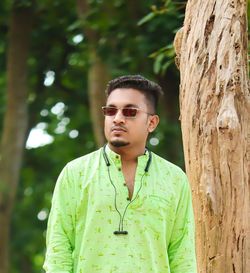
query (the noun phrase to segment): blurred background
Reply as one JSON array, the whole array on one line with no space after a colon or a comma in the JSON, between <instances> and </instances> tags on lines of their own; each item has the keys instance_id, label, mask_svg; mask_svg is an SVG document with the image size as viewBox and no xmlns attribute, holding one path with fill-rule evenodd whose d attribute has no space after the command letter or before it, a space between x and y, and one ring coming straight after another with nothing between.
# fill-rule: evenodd
<instances>
[{"instance_id":1,"label":"blurred background","mask_svg":"<svg viewBox=\"0 0 250 273\"><path fill-rule=\"evenodd\" d=\"M121 75L130 74L140 74L159 83L163 88L165 95L160 102L159 111L161 122L156 132L149 137L148 147L152 150L168 160L184 168L182 145L180 128L178 99L179 73L175 65L173 43L175 34L183 22L186 3L182 1L126 0L76 0L42 0L38 1L24 0L20 1L2 0L0 4L0 127L2 135L5 114L7 106L7 95L11 86L17 86L13 91L18 93L23 87L27 93L26 103L28 107L28 124L25 136L25 148L23 153L19 182L16 189L10 227L10 273L22 272L29 273L44 272L41 268L44 260L46 225L53 191L58 174L68 161L97 149L104 143L102 122L103 118L100 107L105 103L104 90L108 80ZM21 59L25 65L21 66L18 73L12 73L20 64ZM25 77L26 81L19 81Z\"/></svg>"}]
</instances>

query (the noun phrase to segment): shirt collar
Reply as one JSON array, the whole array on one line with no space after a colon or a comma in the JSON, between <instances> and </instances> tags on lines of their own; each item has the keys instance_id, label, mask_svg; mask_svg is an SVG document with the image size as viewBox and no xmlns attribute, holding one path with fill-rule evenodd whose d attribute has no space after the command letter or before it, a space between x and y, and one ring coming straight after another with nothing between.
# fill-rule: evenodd
<instances>
[{"instance_id":1,"label":"shirt collar","mask_svg":"<svg viewBox=\"0 0 250 273\"><path fill-rule=\"evenodd\" d=\"M116 165L117 166L121 166L121 156L110 149L109 145L106 145L105 147L105 151L110 162L112 165L112 163ZM138 159L138 163L137 167L143 171L144 171L145 168L148 160L149 158L149 153L147 149L145 149L145 153L144 154L139 156Z\"/></svg>"}]
</instances>

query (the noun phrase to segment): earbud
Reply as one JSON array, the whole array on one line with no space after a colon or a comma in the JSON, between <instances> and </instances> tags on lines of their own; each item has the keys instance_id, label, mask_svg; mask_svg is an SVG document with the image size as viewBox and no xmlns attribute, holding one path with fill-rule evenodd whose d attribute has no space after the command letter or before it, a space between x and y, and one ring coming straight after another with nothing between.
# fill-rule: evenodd
<instances>
[{"instance_id":1,"label":"earbud","mask_svg":"<svg viewBox=\"0 0 250 273\"><path fill-rule=\"evenodd\" d=\"M151 164L152 157L151 152L152 151L148 150L149 154L149 158L147 162L146 166L144 170L146 172L148 172L149 168Z\"/></svg>"},{"instance_id":2,"label":"earbud","mask_svg":"<svg viewBox=\"0 0 250 273\"><path fill-rule=\"evenodd\" d=\"M107 156L105 149L107 144L103 147L103 155L105 162L108 167L111 165Z\"/></svg>"}]
</instances>

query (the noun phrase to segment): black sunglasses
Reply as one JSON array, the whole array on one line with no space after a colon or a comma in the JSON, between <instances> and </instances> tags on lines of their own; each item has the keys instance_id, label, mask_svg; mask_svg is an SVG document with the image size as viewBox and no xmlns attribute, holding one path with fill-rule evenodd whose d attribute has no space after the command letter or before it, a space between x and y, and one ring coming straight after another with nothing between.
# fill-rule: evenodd
<instances>
[{"instance_id":1,"label":"black sunglasses","mask_svg":"<svg viewBox=\"0 0 250 273\"><path fill-rule=\"evenodd\" d=\"M138 108L130 107L124 107L126 108L121 108L122 113L124 117L129 118L135 118L139 110L140 111L146 113L150 115L154 115L150 113L149 113ZM115 116L117 113L119 109L115 107L109 106L103 106L102 108L104 116Z\"/></svg>"}]
</instances>

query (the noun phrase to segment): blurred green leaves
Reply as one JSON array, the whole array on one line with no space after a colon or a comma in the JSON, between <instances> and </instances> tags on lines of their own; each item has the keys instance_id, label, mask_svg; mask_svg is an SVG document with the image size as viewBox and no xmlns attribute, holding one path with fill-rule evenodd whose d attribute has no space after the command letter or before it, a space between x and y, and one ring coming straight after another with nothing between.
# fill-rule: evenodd
<instances>
[{"instance_id":1,"label":"blurred green leaves","mask_svg":"<svg viewBox=\"0 0 250 273\"><path fill-rule=\"evenodd\" d=\"M45 249L46 218L42 218L49 212L53 190L58 174L67 162L77 157L90 152L97 148L94 140L90 115L88 92L88 71L91 61L90 46L95 47L100 55L104 63L110 68L111 76L115 77L124 74L141 74L162 84L166 97L170 96L178 100L178 74L173 62L174 54L172 43L176 30L181 26L184 12L183 3L168 1L139 0L135 1L116 0L108 1L88 1L91 10L79 21L75 1L68 0L52 1L47 0L33 1L24 0L16 2L19 7L33 4L36 14L33 27L30 52L28 61L29 75L29 132L38 126L42 126L44 132L54 138L52 143L41 147L26 149L12 222L11 239L11 273L42 272L41 268ZM163 99L160 106L161 121L159 128L152 137L156 137L149 145L150 149L178 164L183 164L180 130L177 116L173 118L167 112L174 100ZM0 1L0 105L1 126L5 107L6 69L6 55L8 44L9 17L13 1ZM88 28L95 31L97 39L95 44L90 44L86 34ZM64 104L62 114L55 114L53 107ZM171 81L166 81L166 75L171 72ZM178 109L177 103L174 107Z\"/></svg>"},{"instance_id":2,"label":"blurred green leaves","mask_svg":"<svg viewBox=\"0 0 250 273\"><path fill-rule=\"evenodd\" d=\"M183 8L185 7L185 3L176 1L166 0L162 0L159 5L151 5L151 11L141 19L138 23L139 26L148 23L152 25L156 23L156 19L159 21L164 20L166 24L169 24L171 33L171 36L175 34L177 30L177 26L176 23L180 24L183 17ZM173 46L173 38L168 44L166 38L166 45L159 48L148 56L153 59L154 59L153 70L155 74L159 74L163 76L166 72L169 67L174 64L174 60L175 52Z\"/></svg>"},{"instance_id":3,"label":"blurred green leaves","mask_svg":"<svg viewBox=\"0 0 250 273\"><path fill-rule=\"evenodd\" d=\"M175 55L175 51L173 45L171 44L169 45L164 47L151 54L150 55L149 57L154 59L154 63L153 68L155 74L159 74L164 75L169 66L173 64Z\"/></svg>"}]
</instances>

